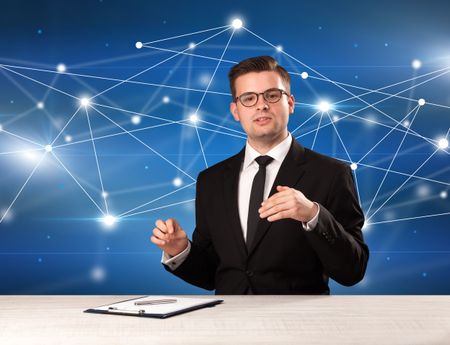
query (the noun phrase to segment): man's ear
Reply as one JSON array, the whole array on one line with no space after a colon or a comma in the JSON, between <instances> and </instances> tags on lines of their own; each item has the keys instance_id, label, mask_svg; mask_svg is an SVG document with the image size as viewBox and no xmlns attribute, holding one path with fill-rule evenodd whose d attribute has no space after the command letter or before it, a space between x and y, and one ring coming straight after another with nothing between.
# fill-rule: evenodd
<instances>
[{"instance_id":1,"label":"man's ear","mask_svg":"<svg viewBox=\"0 0 450 345\"><path fill-rule=\"evenodd\" d=\"M238 111L236 102L231 102L230 105L230 111L232 115L235 120L236 121L240 121Z\"/></svg>"},{"instance_id":2,"label":"man's ear","mask_svg":"<svg viewBox=\"0 0 450 345\"><path fill-rule=\"evenodd\" d=\"M293 114L294 113L295 103L295 99L293 95L291 94L288 99L289 110L289 114Z\"/></svg>"}]
</instances>

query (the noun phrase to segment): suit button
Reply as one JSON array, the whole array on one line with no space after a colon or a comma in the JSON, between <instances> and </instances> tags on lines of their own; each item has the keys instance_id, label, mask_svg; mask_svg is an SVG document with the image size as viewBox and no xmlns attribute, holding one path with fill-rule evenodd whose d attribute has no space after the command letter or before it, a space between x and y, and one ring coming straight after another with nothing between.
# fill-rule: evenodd
<instances>
[{"instance_id":1,"label":"suit button","mask_svg":"<svg viewBox=\"0 0 450 345\"><path fill-rule=\"evenodd\" d=\"M248 270L247 269L246 273L248 277L252 277L254 274L252 271Z\"/></svg>"}]
</instances>

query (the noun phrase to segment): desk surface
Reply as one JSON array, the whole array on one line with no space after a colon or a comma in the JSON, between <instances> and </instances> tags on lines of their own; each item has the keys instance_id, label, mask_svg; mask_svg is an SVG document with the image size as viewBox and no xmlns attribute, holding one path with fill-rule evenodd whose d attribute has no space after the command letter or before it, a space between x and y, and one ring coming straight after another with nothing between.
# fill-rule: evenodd
<instances>
[{"instance_id":1,"label":"desk surface","mask_svg":"<svg viewBox=\"0 0 450 345\"><path fill-rule=\"evenodd\" d=\"M83 313L82 310L138 296L0 296L0 344L46 344L164 344L307 344L428 344L450 344L450 296L215 296L224 300L223 304L166 319L159 319Z\"/></svg>"}]
</instances>

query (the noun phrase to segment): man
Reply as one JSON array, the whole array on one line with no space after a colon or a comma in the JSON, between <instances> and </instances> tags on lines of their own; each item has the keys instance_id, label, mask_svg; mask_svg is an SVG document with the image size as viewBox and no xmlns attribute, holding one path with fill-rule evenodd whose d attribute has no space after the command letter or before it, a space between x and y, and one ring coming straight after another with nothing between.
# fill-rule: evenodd
<instances>
[{"instance_id":1,"label":"man","mask_svg":"<svg viewBox=\"0 0 450 345\"><path fill-rule=\"evenodd\" d=\"M236 155L201 172L197 179L196 202L196 228L191 242L175 219L157 220L150 240L163 250L163 263L166 269L191 284L222 294L329 294L328 278L347 286L354 285L364 277L369 254L361 230L364 223L363 213L358 203L350 167L337 160L321 155L301 146L287 130L289 116L294 112L294 96L290 94L290 76L272 57L262 56L245 60L234 66L229 73L230 85L233 99L229 107L235 120L240 122L248 137L245 148Z\"/></svg>"}]
</instances>

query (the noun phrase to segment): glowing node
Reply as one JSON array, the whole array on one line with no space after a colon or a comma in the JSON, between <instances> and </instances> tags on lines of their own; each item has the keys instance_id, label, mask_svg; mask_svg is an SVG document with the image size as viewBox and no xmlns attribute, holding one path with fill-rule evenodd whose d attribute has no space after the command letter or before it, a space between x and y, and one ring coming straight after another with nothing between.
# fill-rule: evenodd
<instances>
[{"instance_id":1,"label":"glowing node","mask_svg":"<svg viewBox=\"0 0 450 345\"><path fill-rule=\"evenodd\" d=\"M3 131L3 127L0 123L0 132Z\"/></svg>"},{"instance_id":2,"label":"glowing node","mask_svg":"<svg viewBox=\"0 0 450 345\"><path fill-rule=\"evenodd\" d=\"M37 108L40 109L44 109L44 103L42 102L38 102L37 104Z\"/></svg>"},{"instance_id":3,"label":"glowing node","mask_svg":"<svg viewBox=\"0 0 450 345\"><path fill-rule=\"evenodd\" d=\"M323 101L319 103L318 107L321 112L328 112L331 108L330 104L328 102L324 101Z\"/></svg>"},{"instance_id":4,"label":"glowing node","mask_svg":"<svg viewBox=\"0 0 450 345\"><path fill-rule=\"evenodd\" d=\"M416 59L412 61L411 65L414 69L418 69L421 68L422 64L422 62L420 60Z\"/></svg>"},{"instance_id":5,"label":"glowing node","mask_svg":"<svg viewBox=\"0 0 450 345\"><path fill-rule=\"evenodd\" d=\"M368 232L370 229L370 225L368 224L364 224L364 225L361 230L364 232Z\"/></svg>"},{"instance_id":6,"label":"glowing node","mask_svg":"<svg viewBox=\"0 0 450 345\"><path fill-rule=\"evenodd\" d=\"M73 140L72 136L68 135L65 136L65 141L67 142L71 142Z\"/></svg>"},{"instance_id":7,"label":"glowing node","mask_svg":"<svg viewBox=\"0 0 450 345\"><path fill-rule=\"evenodd\" d=\"M355 163L351 163L351 165L350 166L353 171L355 171L358 167L359 166Z\"/></svg>"},{"instance_id":8,"label":"glowing node","mask_svg":"<svg viewBox=\"0 0 450 345\"><path fill-rule=\"evenodd\" d=\"M240 29L243 25L243 24L242 20L241 20L237 18L232 21L232 25L234 29Z\"/></svg>"},{"instance_id":9,"label":"glowing node","mask_svg":"<svg viewBox=\"0 0 450 345\"><path fill-rule=\"evenodd\" d=\"M108 227L112 227L117 221L117 218L111 215L108 215L104 217L103 216L102 220L104 224Z\"/></svg>"},{"instance_id":10,"label":"glowing node","mask_svg":"<svg viewBox=\"0 0 450 345\"><path fill-rule=\"evenodd\" d=\"M196 46L197 45L193 42L191 42L188 47L190 48L188 49L194 49Z\"/></svg>"},{"instance_id":11,"label":"glowing node","mask_svg":"<svg viewBox=\"0 0 450 345\"><path fill-rule=\"evenodd\" d=\"M446 199L448 195L447 191L443 191L440 193L440 197L443 199Z\"/></svg>"},{"instance_id":12,"label":"glowing node","mask_svg":"<svg viewBox=\"0 0 450 345\"><path fill-rule=\"evenodd\" d=\"M301 74L301 78L303 79L307 79L309 76L310 75L306 72L302 72Z\"/></svg>"},{"instance_id":13,"label":"glowing node","mask_svg":"<svg viewBox=\"0 0 450 345\"><path fill-rule=\"evenodd\" d=\"M90 275L93 280L99 282L104 280L106 276L106 274L105 270L101 267L96 267L91 270Z\"/></svg>"},{"instance_id":14,"label":"glowing node","mask_svg":"<svg viewBox=\"0 0 450 345\"><path fill-rule=\"evenodd\" d=\"M9 209L9 211L6 209L2 209L0 212L0 219L4 218L3 219L3 221L6 222L11 221L13 218L13 214L11 209Z\"/></svg>"},{"instance_id":15,"label":"glowing node","mask_svg":"<svg viewBox=\"0 0 450 345\"><path fill-rule=\"evenodd\" d=\"M162 99L162 102L166 104L170 102L170 98L168 96L164 96Z\"/></svg>"},{"instance_id":16,"label":"glowing node","mask_svg":"<svg viewBox=\"0 0 450 345\"><path fill-rule=\"evenodd\" d=\"M409 127L410 123L410 121L406 120L403 122L403 126L405 127Z\"/></svg>"},{"instance_id":17,"label":"glowing node","mask_svg":"<svg viewBox=\"0 0 450 345\"><path fill-rule=\"evenodd\" d=\"M80 99L80 102L82 106L86 107L90 105L90 100L86 97L84 97Z\"/></svg>"},{"instance_id":18,"label":"glowing node","mask_svg":"<svg viewBox=\"0 0 450 345\"><path fill-rule=\"evenodd\" d=\"M425 105L426 101L422 98L421 97L418 101L418 104L421 106Z\"/></svg>"},{"instance_id":19,"label":"glowing node","mask_svg":"<svg viewBox=\"0 0 450 345\"><path fill-rule=\"evenodd\" d=\"M141 49L143 47L143 43L139 41L137 42L136 42L135 46L137 49Z\"/></svg>"},{"instance_id":20,"label":"glowing node","mask_svg":"<svg viewBox=\"0 0 450 345\"><path fill-rule=\"evenodd\" d=\"M59 73L63 73L66 72L67 69L65 64L59 63L61 64L58 64L56 68Z\"/></svg>"},{"instance_id":21,"label":"glowing node","mask_svg":"<svg viewBox=\"0 0 450 345\"><path fill-rule=\"evenodd\" d=\"M173 184L175 187L179 187L181 186L183 182L181 178L177 177L173 180Z\"/></svg>"},{"instance_id":22,"label":"glowing node","mask_svg":"<svg viewBox=\"0 0 450 345\"><path fill-rule=\"evenodd\" d=\"M102 192L102 196L105 200L108 196L108 193L104 191Z\"/></svg>"},{"instance_id":23,"label":"glowing node","mask_svg":"<svg viewBox=\"0 0 450 345\"><path fill-rule=\"evenodd\" d=\"M199 119L197 114L196 113L191 115L190 115L189 119L193 124L194 122L194 124L198 122Z\"/></svg>"},{"instance_id":24,"label":"glowing node","mask_svg":"<svg viewBox=\"0 0 450 345\"><path fill-rule=\"evenodd\" d=\"M52 150L52 146L50 145L46 145L45 148L46 153L47 152L51 152Z\"/></svg>"},{"instance_id":25,"label":"glowing node","mask_svg":"<svg viewBox=\"0 0 450 345\"><path fill-rule=\"evenodd\" d=\"M448 148L449 144L448 140L444 138L443 138L438 141L438 145L440 149L444 149Z\"/></svg>"},{"instance_id":26,"label":"glowing node","mask_svg":"<svg viewBox=\"0 0 450 345\"><path fill-rule=\"evenodd\" d=\"M141 120L141 117L137 115L133 116L132 115L131 122L136 125L140 124Z\"/></svg>"},{"instance_id":27,"label":"glowing node","mask_svg":"<svg viewBox=\"0 0 450 345\"><path fill-rule=\"evenodd\" d=\"M338 122L340 120L339 116L335 115L332 117L334 122Z\"/></svg>"},{"instance_id":28,"label":"glowing node","mask_svg":"<svg viewBox=\"0 0 450 345\"><path fill-rule=\"evenodd\" d=\"M282 52L283 51L283 47L280 45L279 44L276 48L276 49L278 52Z\"/></svg>"}]
</instances>

